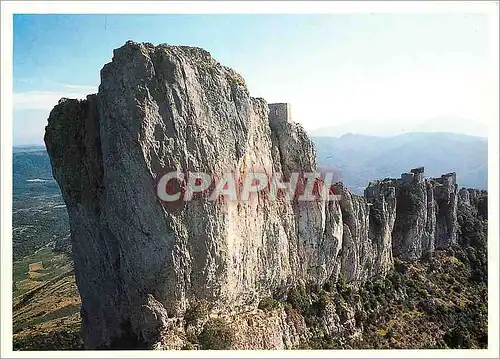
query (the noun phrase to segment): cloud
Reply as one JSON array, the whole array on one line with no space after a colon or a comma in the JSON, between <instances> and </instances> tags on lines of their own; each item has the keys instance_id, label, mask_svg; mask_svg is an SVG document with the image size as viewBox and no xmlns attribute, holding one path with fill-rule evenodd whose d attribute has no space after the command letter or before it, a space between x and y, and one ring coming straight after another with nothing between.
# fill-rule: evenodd
<instances>
[{"instance_id":1,"label":"cloud","mask_svg":"<svg viewBox=\"0 0 500 359\"><path fill-rule=\"evenodd\" d=\"M37 110L18 110L13 112L13 141L14 145L21 145L42 144L43 142L44 131L50 111L50 109L43 110L39 109Z\"/></svg>"},{"instance_id":2,"label":"cloud","mask_svg":"<svg viewBox=\"0 0 500 359\"><path fill-rule=\"evenodd\" d=\"M89 93L97 92L95 91L97 90L96 86L80 85L62 84L61 86L65 88L74 90L75 91L85 91Z\"/></svg>"},{"instance_id":3,"label":"cloud","mask_svg":"<svg viewBox=\"0 0 500 359\"><path fill-rule=\"evenodd\" d=\"M62 97L84 99L88 94L95 93L97 89L95 86L71 85L62 85L60 90L54 91L36 91L14 92L13 97L13 110L49 110L53 108Z\"/></svg>"},{"instance_id":4,"label":"cloud","mask_svg":"<svg viewBox=\"0 0 500 359\"><path fill-rule=\"evenodd\" d=\"M43 139L44 129L47 123L47 119L51 110L58 102L62 97L71 98L84 99L89 94L97 92L97 86L90 86L66 84L57 84L53 90L46 90L15 92L13 94L13 135L14 145L29 144L39 144L43 143Z\"/></svg>"}]
</instances>

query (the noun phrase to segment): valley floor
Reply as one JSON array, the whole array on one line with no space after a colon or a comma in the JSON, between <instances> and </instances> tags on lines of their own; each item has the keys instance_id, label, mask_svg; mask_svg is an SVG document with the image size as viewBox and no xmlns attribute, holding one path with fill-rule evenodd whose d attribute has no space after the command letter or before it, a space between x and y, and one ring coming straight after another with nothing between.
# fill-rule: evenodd
<instances>
[{"instance_id":1,"label":"valley floor","mask_svg":"<svg viewBox=\"0 0 500 359\"><path fill-rule=\"evenodd\" d=\"M73 267L71 259L68 254L55 252L50 247L45 247L32 255L25 257L21 260L14 262L13 269L13 334L14 350L56 350L77 349L81 348L80 323L80 299L75 281Z\"/></svg>"}]
</instances>

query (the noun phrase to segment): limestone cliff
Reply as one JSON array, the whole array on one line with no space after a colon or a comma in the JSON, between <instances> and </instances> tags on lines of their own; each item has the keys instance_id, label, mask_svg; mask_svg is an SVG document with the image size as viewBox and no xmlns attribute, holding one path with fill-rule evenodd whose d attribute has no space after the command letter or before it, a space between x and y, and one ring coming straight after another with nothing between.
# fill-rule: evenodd
<instances>
[{"instance_id":1,"label":"limestone cliff","mask_svg":"<svg viewBox=\"0 0 500 359\"><path fill-rule=\"evenodd\" d=\"M216 178L230 171L242 174L257 170L266 174L281 173L288 176L295 172L317 172L315 149L302 127L286 119L269 121L269 108L265 100L251 97L240 75L219 63L207 52L199 48L128 42L114 52L112 61L103 67L99 92L82 101L62 99L50 113L45 138L55 177L60 186L68 209L76 277L82 303L84 341L87 348L139 346L165 349L165 332L182 326L179 321L190 307L201 300L211 302L216 310L254 308L263 297L287 290L298 284L312 282L320 285L341 275L349 282L358 283L370 277L386 274L393 265L393 255L416 259L427 251L454 243L456 235L457 190L453 178L408 182L390 180L369 186L365 198L353 195L340 182L333 187L340 201L302 201L269 200L266 193L259 193L248 201L210 200L205 196L189 201L164 202L157 196L157 185L163 175L171 171L211 173ZM290 314L279 312L277 320L278 325L265 325L277 347L291 347L300 331L291 327ZM292 333L284 341L283 332Z\"/></svg>"},{"instance_id":2,"label":"limestone cliff","mask_svg":"<svg viewBox=\"0 0 500 359\"><path fill-rule=\"evenodd\" d=\"M403 259L410 260L418 259L426 253L431 253L437 248L445 248L457 242L457 210L458 192L455 173L446 174L438 178L424 178L423 167L411 170L417 173L403 173L399 179L387 179L370 183L365 192L365 196L369 201L381 191L391 189L396 195L396 217L392 235L392 247L394 255Z\"/></svg>"}]
</instances>

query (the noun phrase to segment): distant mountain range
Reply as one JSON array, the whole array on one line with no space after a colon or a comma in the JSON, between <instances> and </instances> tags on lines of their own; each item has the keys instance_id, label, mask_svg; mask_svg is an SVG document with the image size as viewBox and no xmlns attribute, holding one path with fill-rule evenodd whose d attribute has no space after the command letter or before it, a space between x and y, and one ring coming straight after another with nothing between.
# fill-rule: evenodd
<instances>
[{"instance_id":1,"label":"distant mountain range","mask_svg":"<svg viewBox=\"0 0 500 359\"><path fill-rule=\"evenodd\" d=\"M14 187L21 184L25 184L29 180L39 179L48 180L52 180L52 168L50 165L50 160L45 147L35 145L31 146L24 146L14 147L13 151L12 166L13 177L14 183Z\"/></svg>"},{"instance_id":2,"label":"distant mountain range","mask_svg":"<svg viewBox=\"0 0 500 359\"><path fill-rule=\"evenodd\" d=\"M481 137L488 137L488 129L486 125L478 121L473 121L469 119L449 116L435 117L421 123L413 124L403 121L382 121L384 122L370 120L362 121L352 121L315 129L308 130L309 135L315 137L338 137L348 133L353 133L361 135L378 136L394 136L419 132L432 133L451 132L448 130L453 129L454 133L465 134Z\"/></svg>"},{"instance_id":3,"label":"distant mountain range","mask_svg":"<svg viewBox=\"0 0 500 359\"><path fill-rule=\"evenodd\" d=\"M13 203L14 211L23 202L31 200L36 197L38 199L48 196L54 199L62 201L60 189L53 177L50 163L50 159L44 147L36 145L30 146L13 147Z\"/></svg>"},{"instance_id":4,"label":"distant mountain range","mask_svg":"<svg viewBox=\"0 0 500 359\"><path fill-rule=\"evenodd\" d=\"M334 170L339 180L343 182L356 193L362 193L369 181L390 177L396 177L413 167L424 166L426 176L436 177L448 172L457 172L457 179L459 186L483 189L487 189L487 160L488 156L487 139L482 137L477 137L443 132L435 133L416 132L390 137L381 137L353 134L346 134L340 137L311 137L317 148L318 165L323 171Z\"/></svg>"}]
</instances>

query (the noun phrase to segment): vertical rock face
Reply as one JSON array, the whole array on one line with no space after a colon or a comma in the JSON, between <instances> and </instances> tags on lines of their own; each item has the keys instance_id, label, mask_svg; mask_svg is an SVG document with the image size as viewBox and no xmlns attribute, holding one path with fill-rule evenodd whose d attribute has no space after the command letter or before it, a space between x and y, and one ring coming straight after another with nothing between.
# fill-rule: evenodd
<instances>
[{"instance_id":1,"label":"vertical rock face","mask_svg":"<svg viewBox=\"0 0 500 359\"><path fill-rule=\"evenodd\" d=\"M422 181L420 172L408 174L409 180L389 180L369 185L364 197L352 195L340 182L333 187L340 201L303 201L271 200L261 191L247 201L221 199L212 202L207 195L188 201L164 202L158 197L157 186L162 176L172 171L209 173L216 179L229 172L239 173L260 172L269 176L280 172L286 179L296 172L317 172L315 149L301 126L289 121L289 116L276 116L269 122L268 105L264 100L251 97L240 75L218 63L207 51L192 47L128 43L114 51L113 61L103 66L99 92L82 101L63 99L50 113L45 139L55 178L59 184L68 209L77 284L81 295L84 341L87 348L116 347L158 347L162 335L193 302L204 298L220 308L254 305L263 297L303 282L323 283L342 275L350 282L360 282L371 276L384 275L393 265L393 255L416 259L425 252L454 243L456 235L457 192L453 177Z\"/></svg>"},{"instance_id":2,"label":"vertical rock face","mask_svg":"<svg viewBox=\"0 0 500 359\"><path fill-rule=\"evenodd\" d=\"M392 243L393 255L406 260L416 260L426 253L432 252L436 249L444 248L457 243L457 213L458 193L455 173L444 174L439 178L424 179L422 167L411 170L409 173L402 174L400 179L387 179L371 183L365 191L365 198L374 198L383 189L392 188L396 197L396 217L392 235Z\"/></svg>"},{"instance_id":3,"label":"vertical rock face","mask_svg":"<svg viewBox=\"0 0 500 359\"><path fill-rule=\"evenodd\" d=\"M472 212L471 216L480 218L487 219L488 208L487 199L487 191L483 190L461 188L458 193L458 200L457 207L467 212Z\"/></svg>"},{"instance_id":4,"label":"vertical rock face","mask_svg":"<svg viewBox=\"0 0 500 359\"><path fill-rule=\"evenodd\" d=\"M372 276L383 275L393 266L391 246L391 232L394 226L395 214L395 199L393 191L385 191L367 201L362 197L351 194L349 190L341 184L337 184L335 188L340 196L340 203L343 225L343 237L341 257L341 272L348 282L362 281Z\"/></svg>"},{"instance_id":5,"label":"vertical rock face","mask_svg":"<svg viewBox=\"0 0 500 359\"><path fill-rule=\"evenodd\" d=\"M456 183L456 173L450 173L440 176L442 177L433 179L433 188L435 201L437 207L436 234L435 247L441 249L457 243L457 227L458 229L457 218L458 190Z\"/></svg>"},{"instance_id":6,"label":"vertical rock face","mask_svg":"<svg viewBox=\"0 0 500 359\"><path fill-rule=\"evenodd\" d=\"M393 255L406 259L413 260L421 257L422 254L434 250L435 222L435 212L434 195L432 185L427 181L419 183L408 183L402 182L397 188L397 216L393 234Z\"/></svg>"},{"instance_id":7,"label":"vertical rock face","mask_svg":"<svg viewBox=\"0 0 500 359\"><path fill-rule=\"evenodd\" d=\"M265 201L260 195L249 201L208 201L207 197L187 202L166 203L159 200L155 187L162 175L173 170L206 172L218 177L229 171L243 173L257 169L268 173L315 172L315 150L301 126L285 121L269 126L267 102L250 97L243 80L237 73L221 65L202 49L161 45L129 43L114 52L113 61L102 68L99 92L83 101L63 100L51 111L45 137L55 177L61 187L69 212L76 276L82 299L82 313L86 347L121 346L125 341L152 346L168 323L168 317L181 316L191 300L206 299L223 306L251 304L279 288L289 286L299 281L325 281L334 273L342 239L342 224L339 204L320 202L294 203L283 201Z\"/></svg>"}]
</instances>

